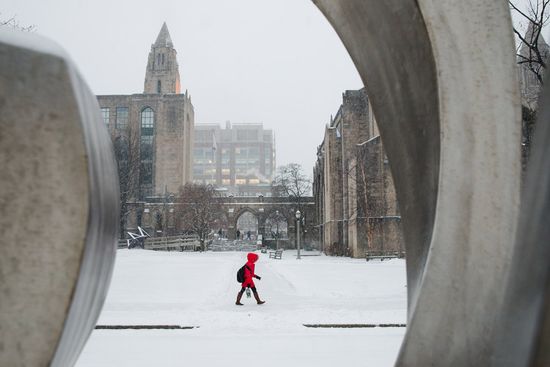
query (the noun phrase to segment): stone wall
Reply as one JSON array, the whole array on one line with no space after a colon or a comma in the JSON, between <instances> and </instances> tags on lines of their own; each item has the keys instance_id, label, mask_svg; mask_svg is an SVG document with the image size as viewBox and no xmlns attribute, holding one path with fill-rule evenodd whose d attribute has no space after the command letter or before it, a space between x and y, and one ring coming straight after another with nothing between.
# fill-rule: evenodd
<instances>
[{"instance_id":1,"label":"stone wall","mask_svg":"<svg viewBox=\"0 0 550 367\"><path fill-rule=\"evenodd\" d=\"M122 135L133 134L135 140L140 138L140 131L142 111L149 106L154 111L153 166L153 184L149 194L156 195L162 195L166 192L177 193L182 185L192 180L192 164L194 121L194 109L189 97L185 94L155 95L133 94L135 95L126 95L97 96L100 107L109 109L109 119L108 128L113 140ZM117 125L117 107L128 107L128 120L126 129ZM140 143L133 144L135 149L139 149ZM136 193L133 197L143 196Z\"/></svg>"},{"instance_id":2,"label":"stone wall","mask_svg":"<svg viewBox=\"0 0 550 367\"><path fill-rule=\"evenodd\" d=\"M388 161L378 131L375 119L370 110L369 101L363 89L356 91L346 91L343 95L343 102L337 113L326 128L324 140L318 148L317 159L313 174L314 178L313 188L317 211L318 223L316 227L321 235L322 247L327 254L343 256L362 257L368 249L396 250L402 249L403 245L397 201Z\"/></svg>"}]
</instances>

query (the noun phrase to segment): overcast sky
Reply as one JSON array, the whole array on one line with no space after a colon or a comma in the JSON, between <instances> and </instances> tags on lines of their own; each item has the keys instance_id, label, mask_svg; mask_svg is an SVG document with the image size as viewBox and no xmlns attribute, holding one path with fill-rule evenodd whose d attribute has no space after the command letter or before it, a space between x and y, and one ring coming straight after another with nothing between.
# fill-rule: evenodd
<instances>
[{"instance_id":1,"label":"overcast sky","mask_svg":"<svg viewBox=\"0 0 550 367\"><path fill-rule=\"evenodd\" d=\"M361 88L362 84L348 54L330 25L310 0L159 0L155 1L69 0L2 0L2 20L15 15L22 25L36 24L36 33L47 36L62 45L72 57L95 94L123 94L142 93L147 57L164 21L166 21L178 56L182 90L189 90L195 110L195 122L223 123L227 120L236 123L261 123L275 131L278 165L294 162L301 163L309 175L314 164L316 149L324 134L324 126L339 107L343 90Z\"/></svg>"},{"instance_id":2,"label":"overcast sky","mask_svg":"<svg viewBox=\"0 0 550 367\"><path fill-rule=\"evenodd\" d=\"M37 33L55 40L65 48L75 61L95 94L123 94L142 93L148 52L165 20L178 54L182 90L189 89L195 109L195 122L223 123L227 120L236 123L262 123L276 132L278 165L294 162L300 163L309 175L314 163L317 145L321 142L326 124L339 107L343 90L361 88L362 84L349 56L334 31L310 0L159 0L153 1L131 0L2 0L0 18L4 19L16 16L21 25L35 25Z\"/></svg>"}]
</instances>

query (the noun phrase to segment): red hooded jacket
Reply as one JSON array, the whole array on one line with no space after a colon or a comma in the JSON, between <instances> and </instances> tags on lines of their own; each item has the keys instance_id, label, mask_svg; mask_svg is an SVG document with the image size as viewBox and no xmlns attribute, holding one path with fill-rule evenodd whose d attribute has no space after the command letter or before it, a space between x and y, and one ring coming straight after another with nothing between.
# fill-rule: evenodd
<instances>
[{"instance_id":1,"label":"red hooded jacket","mask_svg":"<svg viewBox=\"0 0 550 367\"><path fill-rule=\"evenodd\" d=\"M259 257L260 256L254 253L248 253L247 256L248 262L247 260L246 266L244 272L244 279L245 279L242 285L243 288L248 287L255 287L254 280L253 282L253 278L255 275L255 263L258 259Z\"/></svg>"}]
</instances>

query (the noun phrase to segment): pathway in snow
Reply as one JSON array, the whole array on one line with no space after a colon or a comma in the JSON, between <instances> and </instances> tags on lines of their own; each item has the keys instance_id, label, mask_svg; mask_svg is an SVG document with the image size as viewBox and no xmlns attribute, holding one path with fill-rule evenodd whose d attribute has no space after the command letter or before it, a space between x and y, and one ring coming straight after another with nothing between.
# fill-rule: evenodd
<instances>
[{"instance_id":1,"label":"pathway in snow","mask_svg":"<svg viewBox=\"0 0 550 367\"><path fill-rule=\"evenodd\" d=\"M202 366L238 366L246 358L261 361L260 366L327 366L344 361L350 365L390 366L394 361L405 329L307 329L302 324L406 323L406 296L405 263L401 260L367 263L363 260L322 256L306 257L299 261L295 259L295 252L285 251L282 260L269 259L262 253L255 270L263 279L256 282L260 295L267 303L261 306L256 305L254 299L243 297L244 306L239 307L234 304L239 285L234 277L237 269L244 264L246 253L175 253L119 250L112 283L99 324L104 325L193 325L201 328L190 330L95 330L80 359L77 367L106 366L179 366L197 363ZM269 353L275 347L280 353Z\"/></svg>"}]
</instances>

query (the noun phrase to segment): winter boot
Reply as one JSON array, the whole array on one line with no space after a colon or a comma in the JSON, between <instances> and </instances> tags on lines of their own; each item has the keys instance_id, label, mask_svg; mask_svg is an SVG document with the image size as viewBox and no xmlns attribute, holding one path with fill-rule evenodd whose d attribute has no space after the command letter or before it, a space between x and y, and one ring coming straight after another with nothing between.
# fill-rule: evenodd
<instances>
[{"instance_id":1,"label":"winter boot","mask_svg":"<svg viewBox=\"0 0 550 367\"><path fill-rule=\"evenodd\" d=\"M264 304L266 302L261 300L260 300L259 296L257 292L257 291L254 290L253 292L255 300L256 300L258 305Z\"/></svg>"},{"instance_id":2,"label":"winter boot","mask_svg":"<svg viewBox=\"0 0 550 367\"><path fill-rule=\"evenodd\" d=\"M242 306L243 304L240 302L243 295L243 292L239 291L237 297L236 303L234 304Z\"/></svg>"}]
</instances>

